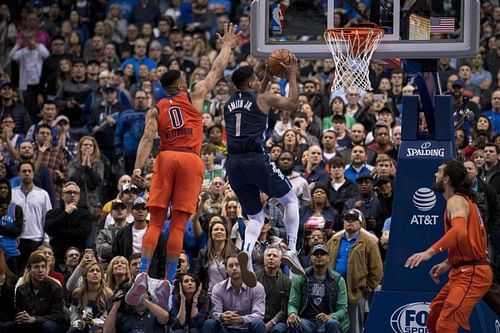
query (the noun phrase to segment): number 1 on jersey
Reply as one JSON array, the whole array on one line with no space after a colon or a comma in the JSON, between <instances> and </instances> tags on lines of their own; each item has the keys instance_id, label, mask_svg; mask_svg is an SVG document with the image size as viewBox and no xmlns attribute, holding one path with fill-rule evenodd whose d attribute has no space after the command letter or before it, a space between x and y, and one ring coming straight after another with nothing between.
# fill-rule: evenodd
<instances>
[{"instance_id":1,"label":"number 1 on jersey","mask_svg":"<svg viewBox=\"0 0 500 333\"><path fill-rule=\"evenodd\" d=\"M235 136L238 137L241 135L241 121L242 115L241 113L237 113L235 114L236 120L236 131Z\"/></svg>"}]
</instances>

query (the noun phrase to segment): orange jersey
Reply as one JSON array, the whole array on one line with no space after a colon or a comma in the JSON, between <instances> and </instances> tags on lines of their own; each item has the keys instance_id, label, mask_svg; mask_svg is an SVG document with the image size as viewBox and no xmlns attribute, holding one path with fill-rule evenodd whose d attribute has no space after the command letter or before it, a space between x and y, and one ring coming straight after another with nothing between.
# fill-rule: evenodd
<instances>
[{"instance_id":1,"label":"orange jersey","mask_svg":"<svg viewBox=\"0 0 500 333\"><path fill-rule=\"evenodd\" d=\"M158 132L160 139L160 150L165 150L178 148L192 149L196 154L200 154L203 137L203 130L202 117L200 113L192 104L187 92L181 92L173 96L162 99L156 104L159 111L158 118Z\"/></svg>"},{"instance_id":2,"label":"orange jersey","mask_svg":"<svg viewBox=\"0 0 500 333\"><path fill-rule=\"evenodd\" d=\"M483 259L487 259L487 233L482 218L476 205L468 198L464 197L468 203L469 215L465 225L453 226L453 228L466 228L466 238L456 242L455 245L448 248L448 262L452 265L459 264L465 262ZM445 233L448 233L452 226L452 224L448 216L447 211L445 211ZM439 243L439 240L435 245Z\"/></svg>"}]
</instances>

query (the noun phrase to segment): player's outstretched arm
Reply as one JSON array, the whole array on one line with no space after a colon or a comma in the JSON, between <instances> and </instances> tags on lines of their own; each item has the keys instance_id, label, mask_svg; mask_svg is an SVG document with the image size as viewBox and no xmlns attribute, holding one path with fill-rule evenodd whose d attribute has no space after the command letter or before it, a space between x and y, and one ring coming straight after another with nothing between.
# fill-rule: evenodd
<instances>
[{"instance_id":1,"label":"player's outstretched arm","mask_svg":"<svg viewBox=\"0 0 500 333\"><path fill-rule=\"evenodd\" d=\"M158 111L156 108L151 108L146 112L145 127L144 132L138 146L136 158L132 180L136 183L142 186L143 180L141 176L141 169L145 164L151 153L153 146L153 141L158 129L158 125L157 121Z\"/></svg>"},{"instance_id":2,"label":"player's outstretched arm","mask_svg":"<svg viewBox=\"0 0 500 333\"><path fill-rule=\"evenodd\" d=\"M287 110L294 111L297 109L298 101L298 88L297 79L299 68L298 64L298 60L294 55L291 64L287 67L289 82L289 96L285 97L267 92L259 95L259 104L261 107L262 111L267 112L270 107L273 107L282 110ZM266 77L271 74L266 73Z\"/></svg>"},{"instance_id":3,"label":"player's outstretched arm","mask_svg":"<svg viewBox=\"0 0 500 333\"><path fill-rule=\"evenodd\" d=\"M205 79L197 83L191 93L193 100L193 104L195 104L195 98L199 102L203 102L204 99L209 92L214 89L215 86L222 76L224 71L226 68L233 48L236 44L239 37L240 33L236 33L237 26L231 23L225 26L224 36L217 34L217 38L221 40L222 44L222 47ZM200 108L197 109L201 112Z\"/></svg>"}]
</instances>

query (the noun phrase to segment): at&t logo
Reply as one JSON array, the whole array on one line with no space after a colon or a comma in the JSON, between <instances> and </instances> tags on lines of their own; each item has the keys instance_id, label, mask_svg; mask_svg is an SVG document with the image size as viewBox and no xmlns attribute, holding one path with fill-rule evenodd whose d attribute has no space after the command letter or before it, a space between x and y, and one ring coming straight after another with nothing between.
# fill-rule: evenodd
<instances>
[{"instance_id":1,"label":"at&t logo","mask_svg":"<svg viewBox=\"0 0 500 333\"><path fill-rule=\"evenodd\" d=\"M436 203L436 196L433 190L429 188L423 187L416 190L412 198L414 206L421 212L426 212L434 208ZM416 224L419 225L436 225L439 215L414 214L411 219L410 225Z\"/></svg>"},{"instance_id":2,"label":"at&t logo","mask_svg":"<svg viewBox=\"0 0 500 333\"><path fill-rule=\"evenodd\" d=\"M430 210L435 207L436 201L436 196L434 192L429 188L423 187L418 189L417 190L413 196L413 202L416 208L421 211L425 212Z\"/></svg>"},{"instance_id":3,"label":"at&t logo","mask_svg":"<svg viewBox=\"0 0 500 333\"><path fill-rule=\"evenodd\" d=\"M417 302L413 303L406 304L400 307L392 313L390 321L391 327L394 333L428 333L428 330L426 326L426 323L429 311L430 302Z\"/></svg>"}]
</instances>

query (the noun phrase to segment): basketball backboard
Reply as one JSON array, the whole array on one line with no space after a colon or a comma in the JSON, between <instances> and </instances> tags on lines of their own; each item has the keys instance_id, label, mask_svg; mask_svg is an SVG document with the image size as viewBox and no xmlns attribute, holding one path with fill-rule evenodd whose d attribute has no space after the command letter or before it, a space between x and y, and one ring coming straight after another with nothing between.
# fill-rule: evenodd
<instances>
[{"instance_id":1,"label":"basketball backboard","mask_svg":"<svg viewBox=\"0 0 500 333\"><path fill-rule=\"evenodd\" d=\"M324 29L359 23L376 22L384 29L385 34L380 45L375 52L373 58L380 59L403 58L437 58L446 56L461 57L474 55L479 49L480 15L480 0L300 0L253 0L251 9L252 55L261 58L266 57L273 51L279 48L289 49L302 59L314 59L332 57L323 37Z\"/></svg>"}]
</instances>

